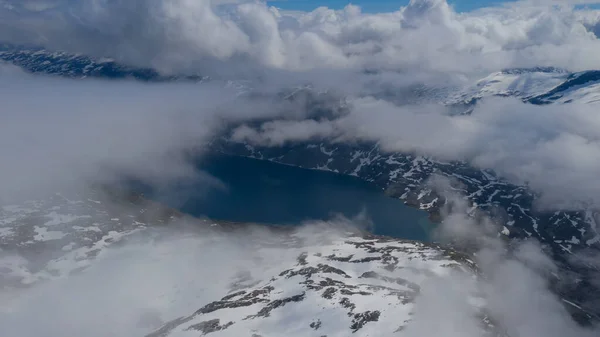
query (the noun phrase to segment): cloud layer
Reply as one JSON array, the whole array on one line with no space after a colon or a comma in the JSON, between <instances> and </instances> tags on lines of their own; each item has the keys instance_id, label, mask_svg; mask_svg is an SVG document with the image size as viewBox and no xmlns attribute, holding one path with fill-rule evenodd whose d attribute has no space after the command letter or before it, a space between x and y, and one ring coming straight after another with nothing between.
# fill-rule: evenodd
<instances>
[{"instance_id":1,"label":"cloud layer","mask_svg":"<svg viewBox=\"0 0 600 337\"><path fill-rule=\"evenodd\" d=\"M142 84L131 81L114 82L106 81L74 81L26 74L14 67L2 66L0 70L0 87L3 93L2 121L0 128L0 155L3 159L0 165L1 202L7 202L11 198L39 196L45 193L125 176L132 176L159 185L174 179L201 177L185 153L201 152L201 147L221 126L224 120L243 119L245 115L257 117L274 110L249 102L243 104L236 100L236 91L221 84Z\"/></svg>"},{"instance_id":2,"label":"cloud layer","mask_svg":"<svg viewBox=\"0 0 600 337\"><path fill-rule=\"evenodd\" d=\"M555 66L579 70L600 67L597 55L600 50L600 43L596 35L600 18L597 11L575 11L563 2L561 8L551 8L548 2L520 2L515 5L458 14L443 0L412 0L409 5L394 13L362 14L359 7L350 5L338 11L322 7L308 13L279 11L260 2L250 1L171 0L131 1L58 1L8 2L0 12L3 28L0 37L5 41L40 44L52 49L62 49L115 59L135 65L152 66L167 72L197 71L222 76L227 69L229 76L239 75L240 71L257 71L261 68L297 70L330 68L343 69L389 69L396 70L417 69L451 72L488 72L507 67Z\"/></svg>"},{"instance_id":3,"label":"cloud layer","mask_svg":"<svg viewBox=\"0 0 600 337\"><path fill-rule=\"evenodd\" d=\"M390 151L415 151L448 160L466 160L475 165L493 169L518 183L528 182L553 207L600 205L597 169L600 165L600 118L594 106L577 104L537 107L511 99L483 100L470 116L450 117L448 109L436 104L406 105L380 95L380 87L370 87L369 75L392 83L391 92L422 82L457 84L505 67L554 66L576 70L600 68L599 12L563 8L549 10L546 4L519 3L514 6L457 14L441 0L415 0L396 13L363 14L354 5L337 12L323 7L309 13L282 12L255 2L171 0L59 1L2 2L0 39L19 44L31 44L112 58L129 64L155 67L164 72L200 72L223 78L252 78L260 95L242 95L224 82L205 83L143 84L134 82L74 81L28 75L12 67L0 66L2 105L0 129L0 203L15 196L37 194L127 174L159 184L183 177L211 179L197 172L186 156L232 122L242 124L231 133L232 139L267 146L278 146L293 141L377 141ZM34 289L16 306L18 321L5 322L11 335L66 335L57 322L71 322L71 336L92 332L105 336L105 327L112 324L115 335L130 336L141 309L154 308L174 315L196 309L187 294L200 294L199 302L212 300L210 287L258 257L243 237L195 236L149 243L145 240L108 253L89 272ZM546 272L556 270L535 245L525 244L508 257L502 243L462 214L446 214L451 232L478 236L480 265L489 277L474 289L486 293L492 311L515 336L593 336L573 323L559 300L546 289ZM419 299L414 327L405 332L410 336L430 334L434 318L456 336L477 336L476 323L464 302L464 279L435 280ZM304 102L273 100L273 93L300 82L318 83L318 89L333 89L347 99L347 108L326 118L314 118ZM268 256L285 266L292 257L279 251ZM82 303L77 300L91 294L96 302ZM164 298L180 300L184 307L174 306ZM73 301L57 308L55 303L66 298ZM207 265L207 270L189 269L194 264ZM257 271L271 268L259 263Z\"/></svg>"},{"instance_id":4,"label":"cloud layer","mask_svg":"<svg viewBox=\"0 0 600 337\"><path fill-rule=\"evenodd\" d=\"M254 1L226 1L154 0L150 1L104 1L6 2L0 14L2 40L43 45L49 48L112 57L129 64L155 67L166 72L201 72L224 78L249 78L256 90L270 93L305 82L347 97L352 103L351 113L332 120L304 120L306 106L287 107L271 99L239 99L236 93L215 87L186 85L144 86L128 83L108 87L87 81L83 86L56 81L12 85L13 77L3 74L8 92L7 115L14 122L3 125L6 142L28 135L31 140L17 142L5 155L12 158L6 172L30 172L25 180L37 175L40 166L27 162L32 158L44 158L49 176L81 164L96 168L101 160L118 157L120 162L146 161L189 148L213 134L222 119L250 120L266 116L275 117L257 129L246 126L234 130L233 139L276 147L287 142L319 139L379 141L389 151L415 151L446 159L466 160L477 166L491 168L518 183L528 182L554 206L574 206L564 201L578 198L578 206L597 203L600 187L595 182L595 169L600 163L598 120L593 108L575 104L562 107L536 107L509 100L491 100L480 104L471 117L448 117L445 108L436 105L398 106L398 101L410 102L405 94L414 83L440 87L460 86L505 67L552 66L579 69L599 68L600 41L596 36L600 12L562 7L555 8L544 2L520 2L513 5L457 14L442 0L415 0L395 13L363 14L358 7L350 6L338 11L320 8L312 12L283 12ZM77 142L80 150L89 146L82 141L91 140L86 156L73 155ZM74 89L76 99L61 100ZM161 166L146 164L144 171ZM163 167L154 171L169 171Z\"/></svg>"},{"instance_id":5,"label":"cloud layer","mask_svg":"<svg viewBox=\"0 0 600 337\"><path fill-rule=\"evenodd\" d=\"M414 152L430 155L441 160L461 160L469 162L477 167L493 169L501 175L518 184L528 183L534 190L542 194L541 202L548 206L562 208L600 205L599 192L600 188L595 179L600 162L600 119L596 112L596 106L573 103L568 105L536 106L523 103L515 99L497 98L485 100L477 105L472 114L467 116L450 116L449 109L439 105L418 105L398 106L387 101L366 97L350 101L348 114L342 115L332 120L296 120L282 119L266 121L258 127L240 126L231 133L234 140L267 146L277 146L300 141L321 141L342 142L363 141L378 142L385 150L399 152Z\"/></svg>"}]
</instances>

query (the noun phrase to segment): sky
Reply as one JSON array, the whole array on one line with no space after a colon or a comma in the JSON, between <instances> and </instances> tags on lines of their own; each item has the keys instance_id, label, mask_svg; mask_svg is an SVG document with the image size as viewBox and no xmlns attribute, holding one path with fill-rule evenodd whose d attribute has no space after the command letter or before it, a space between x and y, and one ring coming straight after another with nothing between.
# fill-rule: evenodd
<instances>
[{"instance_id":1,"label":"sky","mask_svg":"<svg viewBox=\"0 0 600 337\"><path fill-rule=\"evenodd\" d=\"M289 10L296 10L309 11L321 6L324 6L335 9L341 9L350 3L361 7L363 11L367 13L382 12L386 12L398 10L402 6L406 6L410 0L356 0L352 1L348 0L277 0L275 1L268 1L267 3L276 7ZM504 2L508 2L513 0L453 0L448 2L459 12L470 11L476 9L499 4Z\"/></svg>"}]
</instances>

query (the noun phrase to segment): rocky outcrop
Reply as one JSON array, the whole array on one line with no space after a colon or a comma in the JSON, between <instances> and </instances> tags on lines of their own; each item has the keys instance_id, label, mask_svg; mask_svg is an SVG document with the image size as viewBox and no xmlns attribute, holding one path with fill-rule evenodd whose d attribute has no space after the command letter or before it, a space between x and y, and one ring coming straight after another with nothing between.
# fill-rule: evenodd
<instances>
[{"instance_id":1,"label":"rocky outcrop","mask_svg":"<svg viewBox=\"0 0 600 337\"><path fill-rule=\"evenodd\" d=\"M229 322L227 328L211 331L214 335L233 336L243 335L249 331L261 336L270 336L269 331L278 331L279 335L308 336L318 330L319 336L345 332L358 336L386 335L401 330L410 322L414 303L421 290L420 284L431 278L442 276L457 272L477 276L475 265L468 259L460 260L461 254L433 245L373 236L361 236L352 235L298 254L296 266L273 275L265 275L262 282L246 289L233 291L219 300L205 305L189 316L176 318L148 336L177 336L197 325L220 327L219 322Z\"/></svg>"}]
</instances>

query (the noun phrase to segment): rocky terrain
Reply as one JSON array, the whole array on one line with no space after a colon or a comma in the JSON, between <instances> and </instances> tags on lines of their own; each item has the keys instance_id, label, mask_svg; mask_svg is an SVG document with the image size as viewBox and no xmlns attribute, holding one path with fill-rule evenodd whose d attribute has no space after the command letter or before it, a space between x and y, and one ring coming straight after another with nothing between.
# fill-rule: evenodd
<instances>
[{"instance_id":1,"label":"rocky terrain","mask_svg":"<svg viewBox=\"0 0 600 337\"><path fill-rule=\"evenodd\" d=\"M210 335L219 336L274 336L284 334L292 336L373 336L402 335L401 331L409 325L415 301L420 292L421 285L429 279L455 272L475 275L476 267L472 261L456 252L415 242L409 242L387 238L350 236L332 241L299 254L294 265L257 283L238 282L222 299L204 305L188 316L176 318L148 336ZM492 330L493 326L481 307L482 330ZM472 303L479 303L475 296Z\"/></svg>"}]
</instances>

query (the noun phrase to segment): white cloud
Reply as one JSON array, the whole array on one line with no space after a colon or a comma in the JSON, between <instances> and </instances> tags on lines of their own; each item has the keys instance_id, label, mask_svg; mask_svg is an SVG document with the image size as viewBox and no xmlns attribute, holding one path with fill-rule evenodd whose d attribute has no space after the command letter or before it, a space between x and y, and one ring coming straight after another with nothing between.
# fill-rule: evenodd
<instances>
[{"instance_id":1,"label":"white cloud","mask_svg":"<svg viewBox=\"0 0 600 337\"><path fill-rule=\"evenodd\" d=\"M414 1L397 13L363 14L353 5L337 12L323 7L309 13L286 14L257 2L216 4L205 1L171 0L153 1L85 1L73 4L69 11L51 10L43 16L33 15L26 20L13 22L11 13L2 13L0 22L11 27L4 31L5 36L20 39L26 36L52 47L112 56L136 64L157 66L168 71L199 70L225 77L251 77L260 73L262 80L252 83L261 91L270 92L299 83L313 83L320 89L333 89L353 101L351 113L332 120L303 120L305 106L254 99L252 108L244 110L240 99L231 102L234 92L220 92L215 86L197 95L193 85L142 86L131 84L117 84L133 94L129 97L102 105L60 100L58 95L43 93L46 81L28 90L40 100L28 101L11 94L6 106L32 111L17 118L4 134L6 139L23 137L14 133L32 120L38 126L33 139L55 126L76 122L63 111L84 110L95 118L108 118L90 131L92 124L87 119L67 132L52 130L68 139L49 150L32 157L47 158L46 171L52 176L62 169L53 169L52 162L67 159L72 168L90 158L93 168L99 160L96 156L73 156L77 151L57 150L73 147L82 134L104 140L90 145L101 158L107 156L98 149L115 147L122 142L114 154L129 161L156 158L142 155L125 131L137 129L139 143L156 144L154 154L172 153L172 139L183 145L183 136L198 142L217 129L211 127L192 130L191 125L214 123L215 116L231 109L226 118L243 120L261 116L285 116L267 121L257 129L242 126L233 133L233 139L273 146L290 141L319 139L380 141L389 151L416 151L447 159L466 160L479 167L491 168L518 183L526 182L542 193L545 202L554 206L571 207L575 197L580 205L598 204L599 184L594 183L596 167L600 166L599 123L593 107L571 104L560 107L536 107L509 100L488 100L480 104L472 116L450 118L443 107L432 105L401 107L369 95L381 97L382 89L401 99L411 83L432 83L436 86L456 85L471 77L504 67L552 65L580 69L599 67L600 42L593 32L600 19L598 12L548 8L540 5L520 4L462 14L454 13L444 1ZM84 86L73 85L76 92L98 89L101 96L115 96L111 89L86 82ZM31 172L21 176L29 178L40 170L34 165L7 164L13 172ZM42 105L64 113L50 118L66 121L39 126L50 115L42 112ZM24 154L37 151L31 143L20 143L24 150L9 155L24 163ZM177 122L182 117L166 117L175 110L196 111L185 115L194 122ZM132 105L129 114L109 116L100 111L123 109L123 105ZM373 76L359 73L363 67L379 72ZM155 124L142 126L139 121L147 122L148 113ZM145 165L158 171L169 171L163 166ZM101 100L82 93L80 99ZM167 140L156 138L156 134L165 135Z\"/></svg>"},{"instance_id":2,"label":"white cloud","mask_svg":"<svg viewBox=\"0 0 600 337\"><path fill-rule=\"evenodd\" d=\"M445 219L437 230L441 240L453 242L455 246L475 252L474 256L484 277L468 289L479 293L485 300L485 306L494 323L508 336L575 336L582 337L593 336L598 333L597 328L584 328L576 324L570 316L560 298L550 290L550 278L557 273L557 267L534 240L516 241L510 243L510 247L499 237L489 218L469 217L464 215L468 207L463 196L450 192L447 187L449 183L445 178L437 177L430 182L432 186L450 200L452 206L442 210ZM464 336L465 325L473 325L477 323L467 320L464 325L459 325L457 333L449 336ZM449 305L442 294L437 293L438 299L424 299L440 305ZM450 279L450 288L453 283L457 286L468 284L468 280ZM452 300L458 303L464 295Z\"/></svg>"},{"instance_id":3,"label":"white cloud","mask_svg":"<svg viewBox=\"0 0 600 337\"><path fill-rule=\"evenodd\" d=\"M184 83L162 84L147 84L131 81L105 81L95 80L77 81L26 74L13 67L0 66L0 89L3 96L0 129L0 155L3 159L0 165L0 201L5 202L7 198L24 197L100 181L122 175L132 175L157 185L181 178L211 179L196 169L185 155L191 151L200 152L204 142L220 130L225 121L268 116L276 111L277 104L267 106L260 100L249 101L237 97L236 89L220 83L202 84Z\"/></svg>"},{"instance_id":4,"label":"white cloud","mask_svg":"<svg viewBox=\"0 0 600 337\"><path fill-rule=\"evenodd\" d=\"M595 106L574 103L566 105L538 106L523 103L515 99L505 99L497 98L485 100L478 105L472 115L449 117L447 108L438 105L398 106L388 102L367 97L351 100L350 113L332 120L308 121L272 120L264 123L258 129L238 128L232 135L234 140L251 142L268 146L279 146L291 141L323 140L338 141L378 141L384 149L390 151L423 153L445 160L464 160L478 167L493 169L514 182L522 184L526 182L535 190L542 193L541 203L555 207L580 207L600 204L598 197L600 187L595 178L600 162L600 120Z\"/></svg>"},{"instance_id":5,"label":"white cloud","mask_svg":"<svg viewBox=\"0 0 600 337\"><path fill-rule=\"evenodd\" d=\"M270 98L247 100L217 84L144 84L129 82L71 81L25 75L11 68L0 67L0 91L3 97L0 130L0 150L0 197L26 192L52 191L70 184L109 176L112 170L134 174L154 182L198 174L182 155L213 135L225 122L262 118L270 119L256 128L247 125L236 128L232 138L276 147L286 142L316 139L379 141L389 151L416 151L447 159L463 159L482 167L489 167L517 182L527 181L551 204L570 208L575 200L598 204L597 169L600 165L600 118L594 107L577 104L538 107L507 99L484 100L471 116L449 117L445 108L438 105L399 106L363 93L370 82L356 73L365 68L382 72L380 76L402 86L430 76L434 81L442 78L439 73L466 75L470 77L507 67L548 65L578 69L600 68L599 13L591 11L577 11L520 4L462 14L453 13L444 1L415 1L397 13L363 14L353 5L337 12L324 7L309 13L284 13L255 2L225 4L186 0L80 1L65 11L63 5L43 6L40 1L27 16L8 9L0 11L0 37L17 43L38 42L48 47L111 57L134 65L154 66L165 72L196 71L227 77L265 76L263 91L269 92L303 79L350 95L351 111L328 120L305 120L306 111L290 103L273 102ZM156 246L123 260L118 251L93 273L40 289L41 297L27 297L22 324L35 330L30 313L38 313L44 325L76 314L75 336L106 325L106 320L98 320L99 313L108 313L106 319L129 333L139 299L161 287L171 296L205 291L192 287L181 293L172 293L173 275L184 275L191 281L207 276L218 277L220 272L246 261L247 251L228 243L207 252L232 254L227 256L236 265L212 265L211 273L201 274L185 268L205 253L194 242L188 246L162 247L177 256L157 265L150 262ZM488 296L492 310L514 335L526 337L549 336L592 336L573 324L556 297L548 293L542 271L554 268L535 246L523 246L514 259L504 257L502 244L488 236L484 225L470 230L467 216L449 214L447 224L460 223L463 227L450 229L449 234L482 237L480 264L491 277L481 287ZM431 314L461 307L464 290L452 283L443 283L451 295L425 292L419 305L422 330L430 328ZM63 296L90 294L89 286L102 286L91 291L99 307L87 306L84 312L78 301L44 317L51 305ZM474 335L470 313L459 310L446 317L444 326L455 327L456 320L468 323L456 331L459 337ZM100 285L93 281L109 272L128 271ZM153 287L136 287L146 272ZM110 295L115 289L126 298L127 307ZM219 283L217 278L206 281L202 286ZM182 259L179 248L191 254ZM33 331L34 336L48 331Z\"/></svg>"},{"instance_id":6,"label":"white cloud","mask_svg":"<svg viewBox=\"0 0 600 337\"><path fill-rule=\"evenodd\" d=\"M111 56L128 63L154 66L164 71L192 71L211 72L217 66L222 71L227 68L252 69L257 66L277 69L300 70L328 68L347 69L367 68L388 69L421 68L427 70L470 72L495 70L504 67L549 65L578 69L598 68L600 64L595 56L600 50L600 43L593 32L599 20L596 11L575 11L571 9L551 9L547 6L524 4L457 14L443 1L414 0L407 6L394 13L364 14L354 5L337 11L322 7L308 13L278 11L259 2L215 3L208 0L94 1L87 0L49 10L42 15L16 15L11 12L2 12L3 39L15 42L34 42L56 49L62 49L102 56Z\"/></svg>"}]
</instances>

